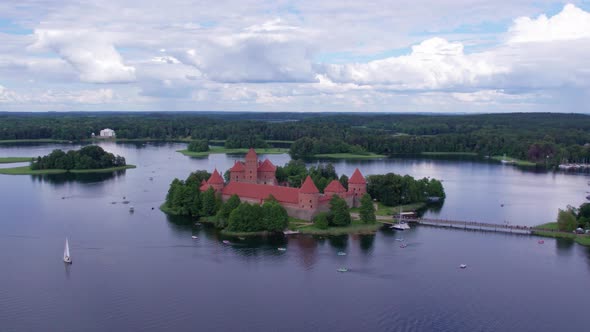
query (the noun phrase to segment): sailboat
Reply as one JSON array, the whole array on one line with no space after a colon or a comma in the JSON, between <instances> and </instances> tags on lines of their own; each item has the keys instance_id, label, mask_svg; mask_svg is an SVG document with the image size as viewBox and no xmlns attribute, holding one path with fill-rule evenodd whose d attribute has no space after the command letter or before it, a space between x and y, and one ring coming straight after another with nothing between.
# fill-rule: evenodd
<instances>
[{"instance_id":1,"label":"sailboat","mask_svg":"<svg viewBox=\"0 0 590 332\"><path fill-rule=\"evenodd\" d=\"M72 264L72 260L70 254L68 241L67 237L65 243L64 254L63 259L65 263L70 264Z\"/></svg>"}]
</instances>

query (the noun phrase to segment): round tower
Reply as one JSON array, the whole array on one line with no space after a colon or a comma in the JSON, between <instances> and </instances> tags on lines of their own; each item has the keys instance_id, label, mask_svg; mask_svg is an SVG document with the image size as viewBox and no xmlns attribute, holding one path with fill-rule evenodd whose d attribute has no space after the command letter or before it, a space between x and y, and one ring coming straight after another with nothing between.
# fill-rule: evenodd
<instances>
[{"instance_id":1,"label":"round tower","mask_svg":"<svg viewBox=\"0 0 590 332\"><path fill-rule=\"evenodd\" d=\"M207 182L207 185L211 187L216 191L214 192L221 192L225 184L223 179L217 170L216 168Z\"/></svg>"},{"instance_id":2,"label":"round tower","mask_svg":"<svg viewBox=\"0 0 590 332\"><path fill-rule=\"evenodd\" d=\"M320 193L310 176L307 177L303 184L299 190L299 195L298 193L299 201L299 208L307 210L312 211L318 208L319 202Z\"/></svg>"},{"instance_id":3,"label":"round tower","mask_svg":"<svg viewBox=\"0 0 590 332\"><path fill-rule=\"evenodd\" d=\"M360 200L363 195L367 192L366 187L366 180L358 168L357 168L351 177L348 182L348 193L353 196L353 206L355 207L360 206Z\"/></svg>"}]
</instances>

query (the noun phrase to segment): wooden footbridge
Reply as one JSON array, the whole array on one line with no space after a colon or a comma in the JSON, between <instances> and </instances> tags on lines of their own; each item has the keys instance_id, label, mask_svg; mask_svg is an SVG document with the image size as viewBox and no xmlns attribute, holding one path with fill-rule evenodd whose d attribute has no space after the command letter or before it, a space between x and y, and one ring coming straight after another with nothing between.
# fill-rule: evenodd
<instances>
[{"instance_id":1,"label":"wooden footbridge","mask_svg":"<svg viewBox=\"0 0 590 332\"><path fill-rule=\"evenodd\" d=\"M427 218L407 217L402 217L402 221L418 224L440 227L453 228L459 229L501 232L520 234L532 234L535 232L540 232L563 233L559 231L550 229L544 229L535 227L507 224L508 223L501 224L471 221L465 221L451 220ZM392 217L378 216L377 221L384 224L392 225L399 220Z\"/></svg>"}]
</instances>

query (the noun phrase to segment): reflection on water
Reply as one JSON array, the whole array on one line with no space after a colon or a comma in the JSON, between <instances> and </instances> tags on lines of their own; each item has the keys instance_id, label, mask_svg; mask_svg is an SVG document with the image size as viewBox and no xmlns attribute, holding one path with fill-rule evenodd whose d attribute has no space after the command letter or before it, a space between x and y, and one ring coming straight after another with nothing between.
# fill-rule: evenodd
<instances>
[{"instance_id":1,"label":"reflection on water","mask_svg":"<svg viewBox=\"0 0 590 332\"><path fill-rule=\"evenodd\" d=\"M590 288L590 250L567 240L545 239L545 244L538 244L536 237L518 235L417 226L402 233L384 227L372 235L314 236L308 235L256 237L243 239L226 237L209 224L196 225L192 218L168 216L158 210L173 178L184 179L194 169L225 170L244 156L215 154L202 159L187 158L174 151L187 147L179 143L100 143L107 151L122 155L138 168L119 173L53 175L40 177L0 175L0 190L3 206L0 228L0 266L7 267L0 274L0 320L4 331L42 331L55 326L61 331L165 331L218 331L312 331L432 331L537 331L584 330L587 324L583 320L554 318L572 316L571 308L583 308ZM351 174L357 166L366 175L390 172L442 178L448 196L444 204L430 207L425 216L487 221L508 220L514 223L533 224L553 218L558 207L582 202L588 187L584 175L523 172L512 167L468 161L396 159L371 161L339 161L334 164L339 174ZM46 154L63 145L0 147L0 156L26 156ZM65 267L61 258L65 236L69 236L74 264ZM289 155L268 155L272 162L281 166L289 160ZM349 273L337 273L339 267L348 267ZM462 262L470 266L464 270L457 268ZM400 239L409 246L400 249ZM129 205L134 205L135 213L129 213Z\"/></svg>"},{"instance_id":2,"label":"reflection on water","mask_svg":"<svg viewBox=\"0 0 590 332\"><path fill-rule=\"evenodd\" d=\"M70 182L77 182L87 184L97 183L108 180L116 178L125 175L127 170L120 170L112 172L86 173L69 173L57 174L35 175L29 175L33 181L48 183L55 186L58 186L66 184Z\"/></svg>"}]
</instances>

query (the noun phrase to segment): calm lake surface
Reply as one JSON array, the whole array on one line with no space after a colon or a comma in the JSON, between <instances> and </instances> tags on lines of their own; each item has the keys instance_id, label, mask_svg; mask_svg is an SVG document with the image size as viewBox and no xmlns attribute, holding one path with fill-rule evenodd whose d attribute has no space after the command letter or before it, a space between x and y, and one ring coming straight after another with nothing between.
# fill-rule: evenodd
<instances>
[{"instance_id":1,"label":"calm lake surface","mask_svg":"<svg viewBox=\"0 0 590 332\"><path fill-rule=\"evenodd\" d=\"M590 289L590 250L566 240L545 239L545 245L537 244L538 237L444 229L419 226L400 234L385 228L373 236L348 236L324 238L305 236L236 240L225 246L216 230L169 218L158 210L174 177L185 179L192 170L217 168L223 171L243 156L212 155L205 159L189 158L175 152L185 144L101 144L106 150L123 156L139 168L115 174L40 177L0 175L1 214L0 221L0 331L167 331L544 331L586 330L588 324L582 317ZM525 172L513 167L475 162L414 159L334 162L338 173L350 175L357 166L366 175L390 172L442 179L448 198L438 211L425 212L430 217L532 225L554 220L558 208L581 204L590 189L587 175ZM0 146L0 157L45 155L55 148L73 149L76 145L36 145ZM65 237L69 237L74 264L65 267L61 259ZM289 160L289 155L268 155L272 162L281 166ZM403 238L408 246L401 249L396 238ZM348 273L335 272L340 267L350 268ZM462 262L470 266L464 270L457 268ZM337 251L346 251L348 256L338 256ZM276 250L281 246L287 247L286 253ZM129 213L129 205L135 206L135 213Z\"/></svg>"}]
</instances>

